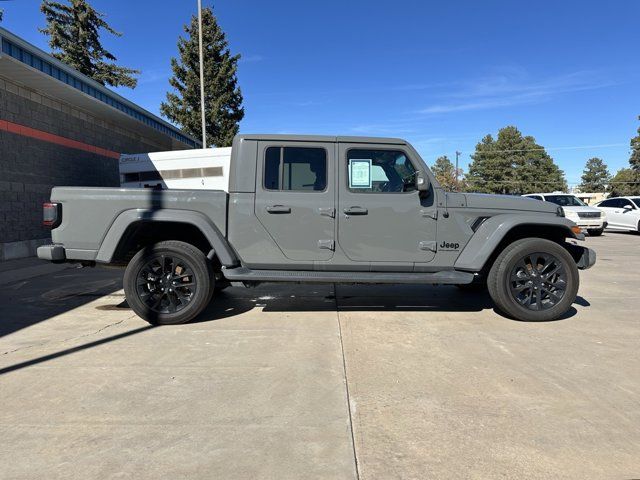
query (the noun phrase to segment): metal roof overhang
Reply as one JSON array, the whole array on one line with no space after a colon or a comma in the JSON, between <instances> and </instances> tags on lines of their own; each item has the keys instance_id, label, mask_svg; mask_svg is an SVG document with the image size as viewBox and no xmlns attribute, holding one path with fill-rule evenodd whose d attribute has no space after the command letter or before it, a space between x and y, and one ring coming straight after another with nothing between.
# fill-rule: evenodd
<instances>
[{"instance_id":1,"label":"metal roof overhang","mask_svg":"<svg viewBox=\"0 0 640 480\"><path fill-rule=\"evenodd\" d=\"M159 142L170 140L173 149L191 148L191 146L156 129L105 103L4 53L0 49L0 76L8 79L52 98L79 108L101 119L118 125L122 128ZM82 75L36 48L12 35L9 39L13 41L19 40L22 48L26 46L30 47L30 53L45 57L46 62L55 63L59 67L76 76L81 76L85 82L90 81L93 87L101 89L104 93L140 113L149 117L175 132L186 135L172 125L95 82ZM1 34L8 37L7 32L3 30Z\"/></svg>"}]
</instances>

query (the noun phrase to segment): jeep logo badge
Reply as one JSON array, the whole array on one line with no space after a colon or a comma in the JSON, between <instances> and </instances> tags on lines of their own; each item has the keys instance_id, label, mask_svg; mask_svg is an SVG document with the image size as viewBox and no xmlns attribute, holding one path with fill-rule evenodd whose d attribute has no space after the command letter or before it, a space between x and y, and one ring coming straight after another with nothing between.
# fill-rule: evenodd
<instances>
[{"instance_id":1,"label":"jeep logo badge","mask_svg":"<svg viewBox=\"0 0 640 480\"><path fill-rule=\"evenodd\" d=\"M444 241L439 245L439 249L445 251L449 250L450 251L454 251L459 249L460 245L459 243L449 243L445 241Z\"/></svg>"}]
</instances>

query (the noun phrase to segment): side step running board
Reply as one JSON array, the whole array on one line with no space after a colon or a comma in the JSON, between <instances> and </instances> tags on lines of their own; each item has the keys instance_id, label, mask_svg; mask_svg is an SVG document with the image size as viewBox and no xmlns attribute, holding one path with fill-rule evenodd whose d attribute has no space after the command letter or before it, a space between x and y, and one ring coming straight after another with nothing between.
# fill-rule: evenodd
<instances>
[{"instance_id":1,"label":"side step running board","mask_svg":"<svg viewBox=\"0 0 640 480\"><path fill-rule=\"evenodd\" d=\"M240 267L228 269L223 267L222 274L230 281L284 282L315 283L351 283L406 284L468 284L472 282L474 277L473 273L451 270L446 271L417 273L409 272L354 272L304 271L270 270L254 270L244 267Z\"/></svg>"}]
</instances>

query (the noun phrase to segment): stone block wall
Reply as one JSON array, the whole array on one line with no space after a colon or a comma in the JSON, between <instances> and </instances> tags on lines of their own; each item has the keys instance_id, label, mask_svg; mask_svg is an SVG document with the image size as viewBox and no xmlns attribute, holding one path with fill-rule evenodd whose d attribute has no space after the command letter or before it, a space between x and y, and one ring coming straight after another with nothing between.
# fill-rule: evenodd
<instances>
[{"instance_id":1,"label":"stone block wall","mask_svg":"<svg viewBox=\"0 0 640 480\"><path fill-rule=\"evenodd\" d=\"M18 85L14 82L0 76L0 261L34 255L36 247L50 239L49 231L42 226L42 203L48 201L52 186L119 186L118 161L114 154L153 151L172 150L171 141L168 136L165 142L139 136L116 125L94 117L79 109ZM48 133L68 140L99 148L112 153L108 156L52 142Z\"/></svg>"}]
</instances>

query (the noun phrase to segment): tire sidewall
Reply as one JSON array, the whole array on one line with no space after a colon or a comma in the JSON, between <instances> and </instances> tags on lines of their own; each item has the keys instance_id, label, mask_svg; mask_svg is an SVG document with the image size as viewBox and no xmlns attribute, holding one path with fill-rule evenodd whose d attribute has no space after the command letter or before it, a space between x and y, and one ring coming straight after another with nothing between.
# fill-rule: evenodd
<instances>
[{"instance_id":1,"label":"tire sidewall","mask_svg":"<svg viewBox=\"0 0 640 480\"><path fill-rule=\"evenodd\" d=\"M209 262L202 252L191 245L184 242L172 241L165 241L141 250L133 257L127 266L123 280L127 302L134 312L139 316L150 323L160 325L180 324L190 321L202 311L210 301L213 291L213 277L210 270ZM139 298L137 291L137 279L140 271L149 261L162 254L168 254L179 258L189 265L194 274L197 283L197 287L193 298L186 307L176 313L162 313L151 311L147 305Z\"/></svg>"}]
</instances>

